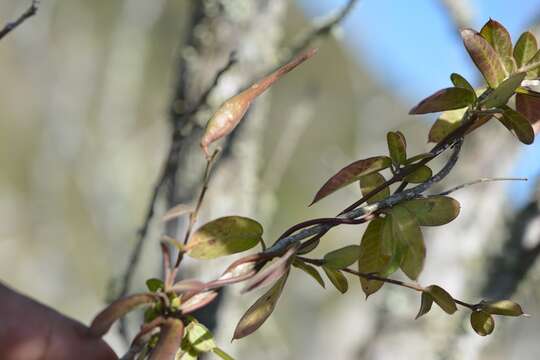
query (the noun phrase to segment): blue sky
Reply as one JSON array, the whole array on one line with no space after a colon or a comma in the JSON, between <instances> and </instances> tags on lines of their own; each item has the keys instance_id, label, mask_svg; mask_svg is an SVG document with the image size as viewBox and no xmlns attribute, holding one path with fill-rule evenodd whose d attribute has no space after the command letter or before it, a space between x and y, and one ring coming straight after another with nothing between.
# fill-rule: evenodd
<instances>
[{"instance_id":1,"label":"blue sky","mask_svg":"<svg viewBox=\"0 0 540 360\"><path fill-rule=\"evenodd\" d=\"M420 99L439 89L450 85L449 76L451 72L458 72L474 83L479 81L480 77L463 47L454 25L447 15L439 0L360 0L344 23L344 40L357 56L359 61L366 65L382 84L391 86L405 103L412 106ZM519 7L509 0L468 0L474 10L474 27L478 30L490 17L504 24L509 31L514 41L529 27L540 14L540 0L519 0ZM529 177L531 181L540 174L540 139L532 145L524 147L511 175ZM298 0L300 5L310 17L322 16L344 5L346 0ZM509 187L515 207L523 205L535 181L512 183Z\"/></svg>"}]
</instances>

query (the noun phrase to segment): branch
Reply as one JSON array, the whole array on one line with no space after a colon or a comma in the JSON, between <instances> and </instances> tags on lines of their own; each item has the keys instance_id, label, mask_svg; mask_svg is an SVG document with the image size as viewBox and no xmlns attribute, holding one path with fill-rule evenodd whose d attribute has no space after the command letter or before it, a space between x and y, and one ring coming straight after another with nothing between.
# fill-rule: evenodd
<instances>
[{"instance_id":1,"label":"branch","mask_svg":"<svg viewBox=\"0 0 540 360\"><path fill-rule=\"evenodd\" d=\"M448 195L456 191L464 188L470 186L475 185L481 183L487 182L508 181L526 181L529 179L525 178L482 178L474 181L469 182L462 184L450 189L440 193L432 195L433 196L441 196Z\"/></svg>"},{"instance_id":2,"label":"branch","mask_svg":"<svg viewBox=\"0 0 540 360\"><path fill-rule=\"evenodd\" d=\"M0 31L0 40L2 39L20 25L28 19L36 14L38 9L39 4L39 0L32 0L31 4L27 10L19 16L16 20L12 22L8 22Z\"/></svg>"}]
</instances>

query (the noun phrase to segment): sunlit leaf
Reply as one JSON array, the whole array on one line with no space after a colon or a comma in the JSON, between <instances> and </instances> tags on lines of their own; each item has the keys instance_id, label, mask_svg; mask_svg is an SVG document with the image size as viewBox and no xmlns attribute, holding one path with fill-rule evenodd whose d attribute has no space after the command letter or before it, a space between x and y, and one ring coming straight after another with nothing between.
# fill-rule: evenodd
<instances>
[{"instance_id":1,"label":"sunlit leaf","mask_svg":"<svg viewBox=\"0 0 540 360\"><path fill-rule=\"evenodd\" d=\"M192 348L199 352L206 352L213 351L216 347L212 333L202 324L194 320L192 321L185 327L186 337Z\"/></svg>"},{"instance_id":2,"label":"sunlit leaf","mask_svg":"<svg viewBox=\"0 0 540 360\"><path fill-rule=\"evenodd\" d=\"M418 169L406 176L405 176L404 180L410 183L422 183L428 180L432 177L432 169L425 165L420 166Z\"/></svg>"},{"instance_id":3,"label":"sunlit leaf","mask_svg":"<svg viewBox=\"0 0 540 360\"><path fill-rule=\"evenodd\" d=\"M456 303L452 296L448 292L442 288L436 285L431 285L424 290L429 293L438 306L448 314L452 314L457 311Z\"/></svg>"},{"instance_id":4,"label":"sunlit leaf","mask_svg":"<svg viewBox=\"0 0 540 360\"><path fill-rule=\"evenodd\" d=\"M495 88L503 81L506 75L506 72L500 57L493 47L478 33L471 29L465 29L460 32L465 46L474 63L481 73L490 87Z\"/></svg>"},{"instance_id":5,"label":"sunlit leaf","mask_svg":"<svg viewBox=\"0 0 540 360\"><path fill-rule=\"evenodd\" d=\"M431 309L433 302L433 297L427 292L422 292L421 299L421 303L419 311L415 318L416 319L428 313Z\"/></svg>"},{"instance_id":6,"label":"sunlit leaf","mask_svg":"<svg viewBox=\"0 0 540 360\"><path fill-rule=\"evenodd\" d=\"M296 258L293 262L293 266L298 268L302 270L307 274L311 276L314 279L324 288L325 288L325 284L323 279L318 270L313 266L302 261Z\"/></svg>"},{"instance_id":7,"label":"sunlit leaf","mask_svg":"<svg viewBox=\"0 0 540 360\"><path fill-rule=\"evenodd\" d=\"M397 205L392 208L391 215L393 236L397 239L398 243L405 245L405 250L400 267L405 274L412 280L416 280L423 269L426 251L423 238L422 233L414 215L403 206Z\"/></svg>"},{"instance_id":8,"label":"sunlit leaf","mask_svg":"<svg viewBox=\"0 0 540 360\"><path fill-rule=\"evenodd\" d=\"M348 282L345 276L338 270L336 270L323 266L323 270L324 270L327 276L336 289L342 293L343 293L347 292L348 288Z\"/></svg>"},{"instance_id":9,"label":"sunlit leaf","mask_svg":"<svg viewBox=\"0 0 540 360\"><path fill-rule=\"evenodd\" d=\"M534 133L536 134L540 132L540 96L531 96L523 94L518 93L516 96L516 110L527 118L527 119L531 124L533 128Z\"/></svg>"},{"instance_id":10,"label":"sunlit leaf","mask_svg":"<svg viewBox=\"0 0 540 360\"><path fill-rule=\"evenodd\" d=\"M379 173L373 173L361 177L359 182L361 190L363 196L365 196L372 191L382 185L387 181L384 176ZM390 191L389 187L386 187L373 196L367 201L369 204L380 201L389 196L390 196Z\"/></svg>"},{"instance_id":11,"label":"sunlit leaf","mask_svg":"<svg viewBox=\"0 0 540 360\"><path fill-rule=\"evenodd\" d=\"M370 174L384 169L390 166L391 162L390 158L386 156L378 156L356 161L348 165L339 171L328 180L315 195L314 199L310 205L314 204L314 203L353 182L357 180L362 176Z\"/></svg>"},{"instance_id":12,"label":"sunlit leaf","mask_svg":"<svg viewBox=\"0 0 540 360\"><path fill-rule=\"evenodd\" d=\"M538 50L535 54L529 61L526 65L526 66L529 70L527 72L527 79L536 79L540 78L540 50Z\"/></svg>"},{"instance_id":13,"label":"sunlit leaf","mask_svg":"<svg viewBox=\"0 0 540 360\"><path fill-rule=\"evenodd\" d=\"M481 336L485 336L490 334L494 331L495 323L493 317L489 314L482 311L472 311L470 318L471 325L475 332Z\"/></svg>"},{"instance_id":14,"label":"sunlit leaf","mask_svg":"<svg viewBox=\"0 0 540 360\"><path fill-rule=\"evenodd\" d=\"M534 131L529 121L522 115L518 112L513 110L506 105L503 109L504 111L502 115L498 117L498 120L510 131L524 144L533 144L535 135Z\"/></svg>"},{"instance_id":15,"label":"sunlit leaf","mask_svg":"<svg viewBox=\"0 0 540 360\"><path fill-rule=\"evenodd\" d=\"M197 292L202 290L205 288L206 284L198 280L192 279L185 279L175 283L170 289L170 290L175 292L178 293L182 293L192 291L197 291Z\"/></svg>"},{"instance_id":16,"label":"sunlit leaf","mask_svg":"<svg viewBox=\"0 0 540 360\"><path fill-rule=\"evenodd\" d=\"M406 155L406 141L404 135L400 131L396 132L387 132L387 143L389 151L390 156L394 163L400 165L398 164L403 164L406 160L407 156Z\"/></svg>"},{"instance_id":17,"label":"sunlit leaf","mask_svg":"<svg viewBox=\"0 0 540 360\"><path fill-rule=\"evenodd\" d=\"M197 294L191 297L184 302L180 305L179 309L182 313L187 314L191 313L205 306L214 301L218 294L216 291L206 291Z\"/></svg>"},{"instance_id":18,"label":"sunlit leaf","mask_svg":"<svg viewBox=\"0 0 540 360\"><path fill-rule=\"evenodd\" d=\"M438 226L446 224L452 221L459 215L460 209L460 203L451 197L443 196L430 196L432 197L414 199L403 203L403 206L407 208L415 217L419 225L424 226Z\"/></svg>"},{"instance_id":19,"label":"sunlit leaf","mask_svg":"<svg viewBox=\"0 0 540 360\"><path fill-rule=\"evenodd\" d=\"M522 34L516 43L513 53L518 69L525 65L534 56L538 49L537 41L535 37L531 32L527 31Z\"/></svg>"},{"instance_id":20,"label":"sunlit leaf","mask_svg":"<svg viewBox=\"0 0 540 360\"><path fill-rule=\"evenodd\" d=\"M481 104L485 108L492 108L499 107L506 104L515 91L520 85L524 79L526 74L524 73L517 73L512 75L501 83L501 84L490 93Z\"/></svg>"},{"instance_id":21,"label":"sunlit leaf","mask_svg":"<svg viewBox=\"0 0 540 360\"><path fill-rule=\"evenodd\" d=\"M160 327L159 341L153 350L150 360L155 360L174 359L176 354L180 348L184 334L184 326L181 320L173 318L167 318Z\"/></svg>"},{"instance_id":22,"label":"sunlit leaf","mask_svg":"<svg viewBox=\"0 0 540 360\"><path fill-rule=\"evenodd\" d=\"M481 301L481 310L489 314L508 316L518 316L525 315L520 305L512 301L508 300L502 300L498 301L492 302Z\"/></svg>"},{"instance_id":23,"label":"sunlit leaf","mask_svg":"<svg viewBox=\"0 0 540 360\"><path fill-rule=\"evenodd\" d=\"M451 80L455 87L463 88L469 90L474 93L475 93L475 89L474 88L464 77L459 74L455 73L452 73L450 77Z\"/></svg>"},{"instance_id":24,"label":"sunlit leaf","mask_svg":"<svg viewBox=\"0 0 540 360\"><path fill-rule=\"evenodd\" d=\"M233 340L242 338L254 332L263 324L273 311L282 292L288 276L286 273L282 278L277 281L270 289L253 304L242 317L237 325L233 336Z\"/></svg>"},{"instance_id":25,"label":"sunlit leaf","mask_svg":"<svg viewBox=\"0 0 540 360\"><path fill-rule=\"evenodd\" d=\"M471 104L476 100L476 96L474 92L464 88L456 87L442 89L421 101L421 102L410 110L409 114L423 114L443 111L460 109Z\"/></svg>"},{"instance_id":26,"label":"sunlit leaf","mask_svg":"<svg viewBox=\"0 0 540 360\"><path fill-rule=\"evenodd\" d=\"M511 74L514 70L511 59L512 57L512 44L510 35L507 30L503 25L496 21L490 19L483 27L480 32L481 36L487 41L488 41L501 58L505 66L505 69L508 74Z\"/></svg>"},{"instance_id":27,"label":"sunlit leaf","mask_svg":"<svg viewBox=\"0 0 540 360\"><path fill-rule=\"evenodd\" d=\"M350 245L333 251L328 253L324 257L324 266L330 269L339 270L347 267L353 264L358 260L360 253L359 254L360 247L357 245Z\"/></svg>"},{"instance_id":28,"label":"sunlit leaf","mask_svg":"<svg viewBox=\"0 0 540 360\"><path fill-rule=\"evenodd\" d=\"M360 244L360 253L358 261L358 271L365 273L381 273L386 268L389 257L383 254L381 249L382 239L382 231L385 221L384 219L378 218L370 221L365 231ZM373 280L369 280L362 277L359 277L361 283L362 289L367 297L380 289L385 284L381 281Z\"/></svg>"},{"instance_id":29,"label":"sunlit leaf","mask_svg":"<svg viewBox=\"0 0 540 360\"><path fill-rule=\"evenodd\" d=\"M158 291L159 289L163 289L164 287L163 281L159 279L155 278L151 278L146 281L147 289L148 287L149 291L154 292Z\"/></svg>"},{"instance_id":30,"label":"sunlit leaf","mask_svg":"<svg viewBox=\"0 0 540 360\"><path fill-rule=\"evenodd\" d=\"M444 139L444 138L461 125L463 117L467 109L466 107L461 109L447 111L443 112L440 116L432 126L430 130L428 138L429 142L438 143Z\"/></svg>"},{"instance_id":31,"label":"sunlit leaf","mask_svg":"<svg viewBox=\"0 0 540 360\"><path fill-rule=\"evenodd\" d=\"M227 216L212 221L204 225L197 230L189 240L186 247L187 254L192 257L198 259L211 259L244 251L256 246L262 240L263 229L261 225L254 220L248 218L237 216Z\"/></svg>"}]
</instances>

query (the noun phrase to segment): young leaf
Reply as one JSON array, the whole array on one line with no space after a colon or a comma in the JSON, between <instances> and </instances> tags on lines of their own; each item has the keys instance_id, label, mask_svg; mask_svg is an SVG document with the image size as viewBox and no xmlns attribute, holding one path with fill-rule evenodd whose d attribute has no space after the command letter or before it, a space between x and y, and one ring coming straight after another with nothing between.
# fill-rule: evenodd
<instances>
[{"instance_id":1,"label":"young leaf","mask_svg":"<svg viewBox=\"0 0 540 360\"><path fill-rule=\"evenodd\" d=\"M386 182L384 176L379 173L374 173L362 176L359 181L360 186L362 195L364 196L372 191ZM386 187L370 198L367 202L369 204L380 201L389 196L390 196L390 191L389 187Z\"/></svg>"},{"instance_id":2,"label":"young leaf","mask_svg":"<svg viewBox=\"0 0 540 360\"><path fill-rule=\"evenodd\" d=\"M147 288L152 292L156 292L160 289L163 289L164 287L163 281L159 279L155 278L151 278L146 281Z\"/></svg>"},{"instance_id":3,"label":"young leaf","mask_svg":"<svg viewBox=\"0 0 540 360\"><path fill-rule=\"evenodd\" d=\"M532 125L534 133L540 132L540 96L531 96L519 93L516 96L516 110L527 118L529 122Z\"/></svg>"},{"instance_id":4,"label":"young leaf","mask_svg":"<svg viewBox=\"0 0 540 360\"><path fill-rule=\"evenodd\" d=\"M455 73L452 73L450 77L451 80L455 87L463 88L475 93L475 89L474 88L464 77L459 74Z\"/></svg>"},{"instance_id":5,"label":"young leaf","mask_svg":"<svg viewBox=\"0 0 540 360\"><path fill-rule=\"evenodd\" d=\"M160 327L159 340L152 353L150 360L173 359L180 348L184 334L184 326L181 320L173 318L169 318L164 320L162 325Z\"/></svg>"},{"instance_id":6,"label":"young leaf","mask_svg":"<svg viewBox=\"0 0 540 360\"><path fill-rule=\"evenodd\" d=\"M463 117L467 109L466 107L461 109L453 110L443 112L433 125L430 130L428 137L428 142L438 143L441 141L449 134L461 125Z\"/></svg>"},{"instance_id":7,"label":"young leaf","mask_svg":"<svg viewBox=\"0 0 540 360\"><path fill-rule=\"evenodd\" d=\"M481 310L489 314L499 315L506 316L518 316L525 315L520 305L512 301L508 300L499 300L501 301L489 302L481 301Z\"/></svg>"},{"instance_id":8,"label":"young leaf","mask_svg":"<svg viewBox=\"0 0 540 360\"><path fill-rule=\"evenodd\" d=\"M197 294L191 297L184 302L180 305L179 310L184 314L188 314L193 312L207 305L213 301L217 297L218 293L215 291L206 291Z\"/></svg>"},{"instance_id":9,"label":"young leaf","mask_svg":"<svg viewBox=\"0 0 540 360\"><path fill-rule=\"evenodd\" d=\"M503 115L498 117L498 120L510 131L524 144L533 144L535 135L534 131L531 125L527 119L522 115L518 112L513 110L507 106L503 107Z\"/></svg>"},{"instance_id":10,"label":"young leaf","mask_svg":"<svg viewBox=\"0 0 540 360\"><path fill-rule=\"evenodd\" d=\"M489 335L493 332L495 325L493 317L489 314L482 311L472 311L470 318L471 325L474 330L478 335L483 336Z\"/></svg>"},{"instance_id":11,"label":"young leaf","mask_svg":"<svg viewBox=\"0 0 540 360\"><path fill-rule=\"evenodd\" d=\"M359 256L359 251L360 247L357 245L350 245L333 251L328 253L324 257L324 265L328 268L336 270L342 269L347 267L353 264L358 260Z\"/></svg>"},{"instance_id":12,"label":"young leaf","mask_svg":"<svg viewBox=\"0 0 540 360\"><path fill-rule=\"evenodd\" d=\"M185 328L186 336L187 340L190 344L190 346L198 352L208 352L213 351L216 347L212 333L203 325L193 319Z\"/></svg>"},{"instance_id":13,"label":"young leaf","mask_svg":"<svg viewBox=\"0 0 540 360\"><path fill-rule=\"evenodd\" d=\"M293 260L293 255L296 253L297 247L290 247L285 254L280 257L269 266L266 268L258 272L249 282L243 290L243 292L247 292L260 287L264 287L273 283L280 278L289 273L290 267Z\"/></svg>"},{"instance_id":14,"label":"young leaf","mask_svg":"<svg viewBox=\"0 0 540 360\"><path fill-rule=\"evenodd\" d=\"M464 88L454 87L450 88L446 88L439 91L426 98L410 110L409 114L422 114L459 109L465 107L471 104L476 100L476 96L474 92Z\"/></svg>"},{"instance_id":15,"label":"young leaf","mask_svg":"<svg viewBox=\"0 0 540 360\"><path fill-rule=\"evenodd\" d=\"M302 270L307 274L311 276L314 279L324 288L325 288L325 284L323 279L318 270L313 266L302 261L296 258L293 262L293 266L298 268Z\"/></svg>"},{"instance_id":16,"label":"young leaf","mask_svg":"<svg viewBox=\"0 0 540 360\"><path fill-rule=\"evenodd\" d=\"M393 162L398 165L403 164L406 160L406 142L405 138L402 133L398 131L399 132L387 132L387 142L390 156Z\"/></svg>"},{"instance_id":17,"label":"young leaf","mask_svg":"<svg viewBox=\"0 0 540 360\"><path fill-rule=\"evenodd\" d=\"M515 73L505 80L487 96L483 102L481 103L483 107L487 109L499 107L506 104L515 91L521 84L525 77L526 73Z\"/></svg>"},{"instance_id":18,"label":"young leaf","mask_svg":"<svg viewBox=\"0 0 540 360\"><path fill-rule=\"evenodd\" d=\"M483 27L480 32L481 36L490 44L499 55L503 61L505 65L505 69L508 74L511 74L515 68L510 64L514 64L511 60L512 56L512 44L510 35L507 30L503 25L496 21L490 19Z\"/></svg>"},{"instance_id":19,"label":"young leaf","mask_svg":"<svg viewBox=\"0 0 540 360\"><path fill-rule=\"evenodd\" d=\"M427 286L426 290L437 304L442 309L448 314L452 314L457 311L457 307L455 301L452 297L447 291L440 287L436 285L432 285L428 287Z\"/></svg>"},{"instance_id":20,"label":"young leaf","mask_svg":"<svg viewBox=\"0 0 540 360\"><path fill-rule=\"evenodd\" d=\"M370 174L384 169L390 166L391 162L390 158L386 156L378 156L356 161L348 165L339 171L326 182L316 194L310 206L325 197L353 182L357 180L362 176Z\"/></svg>"},{"instance_id":21,"label":"young leaf","mask_svg":"<svg viewBox=\"0 0 540 360\"><path fill-rule=\"evenodd\" d=\"M460 210L460 206L459 202L452 198L445 196L431 196L433 197L414 199L403 203L403 206L407 208L415 217L420 226L438 226L446 224L455 219L459 214Z\"/></svg>"},{"instance_id":22,"label":"young leaf","mask_svg":"<svg viewBox=\"0 0 540 360\"><path fill-rule=\"evenodd\" d=\"M208 159L210 154L208 149L209 145L232 132L242 119L253 101L281 77L311 57L316 53L316 49L311 49L306 52L298 56L288 63L284 65L274 72L257 82L247 89L223 103L207 123L205 132L201 140L200 145Z\"/></svg>"},{"instance_id":23,"label":"young leaf","mask_svg":"<svg viewBox=\"0 0 540 360\"><path fill-rule=\"evenodd\" d=\"M415 318L415 320L424 315L428 313L431 309L433 302L433 297L427 292L422 292L421 301L421 303L419 311Z\"/></svg>"},{"instance_id":24,"label":"young leaf","mask_svg":"<svg viewBox=\"0 0 540 360\"><path fill-rule=\"evenodd\" d=\"M338 270L336 270L323 266L323 270L324 270L327 276L336 289L342 293L343 293L347 292L348 288L348 282L345 276Z\"/></svg>"},{"instance_id":25,"label":"young leaf","mask_svg":"<svg viewBox=\"0 0 540 360\"><path fill-rule=\"evenodd\" d=\"M495 88L503 81L506 75L506 72L500 57L490 44L478 33L471 29L465 29L460 32L465 46L474 63L481 73L490 87Z\"/></svg>"},{"instance_id":26,"label":"young leaf","mask_svg":"<svg viewBox=\"0 0 540 360\"><path fill-rule=\"evenodd\" d=\"M535 37L532 33L527 31L522 34L518 40L515 46L513 53L518 69L525 65L530 59L534 56L538 49L537 41Z\"/></svg>"},{"instance_id":27,"label":"young leaf","mask_svg":"<svg viewBox=\"0 0 540 360\"><path fill-rule=\"evenodd\" d=\"M399 205L392 208L392 226L393 236L397 239L399 244L404 244L405 250L400 267L403 272L412 280L416 280L423 269L426 252L425 246L421 230L413 214L404 207Z\"/></svg>"},{"instance_id":28,"label":"young leaf","mask_svg":"<svg viewBox=\"0 0 540 360\"><path fill-rule=\"evenodd\" d=\"M389 257L383 254L381 249L382 237L382 231L385 221L384 219L376 218L369 223L361 240L360 247L360 253L358 261L358 271L365 273L380 273L385 269L389 259ZM361 283L362 289L367 297L380 289L385 284L381 281L373 280L369 280L362 277L359 277Z\"/></svg>"},{"instance_id":29,"label":"young leaf","mask_svg":"<svg viewBox=\"0 0 540 360\"><path fill-rule=\"evenodd\" d=\"M406 176L405 176L404 180L410 183L422 183L428 180L432 177L432 169L425 165L420 166L418 169Z\"/></svg>"},{"instance_id":30,"label":"young leaf","mask_svg":"<svg viewBox=\"0 0 540 360\"><path fill-rule=\"evenodd\" d=\"M273 311L282 292L288 276L288 273L281 278L262 296L252 305L242 317L237 325L233 336L233 340L242 338L254 332L263 324Z\"/></svg>"},{"instance_id":31,"label":"young leaf","mask_svg":"<svg viewBox=\"0 0 540 360\"><path fill-rule=\"evenodd\" d=\"M262 226L254 220L248 218L237 216L227 216L212 221L204 225L195 232L186 245L186 251L189 256L198 259L211 259L248 250L257 245L261 240L263 232Z\"/></svg>"}]
</instances>

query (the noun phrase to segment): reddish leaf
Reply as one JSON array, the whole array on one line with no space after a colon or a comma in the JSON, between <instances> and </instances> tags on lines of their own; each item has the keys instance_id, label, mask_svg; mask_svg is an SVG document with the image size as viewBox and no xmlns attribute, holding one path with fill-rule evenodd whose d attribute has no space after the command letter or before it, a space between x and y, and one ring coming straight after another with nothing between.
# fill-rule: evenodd
<instances>
[{"instance_id":1,"label":"reddish leaf","mask_svg":"<svg viewBox=\"0 0 540 360\"><path fill-rule=\"evenodd\" d=\"M504 80L506 73L500 57L491 45L477 32L471 29L465 29L460 32L465 46L474 63L481 73L490 87L495 88Z\"/></svg>"},{"instance_id":2,"label":"reddish leaf","mask_svg":"<svg viewBox=\"0 0 540 360\"><path fill-rule=\"evenodd\" d=\"M206 284L200 281L193 279L186 279L176 283L172 286L170 290L178 293L191 292L195 291L196 292L203 290L205 288Z\"/></svg>"},{"instance_id":3,"label":"reddish leaf","mask_svg":"<svg viewBox=\"0 0 540 360\"><path fill-rule=\"evenodd\" d=\"M170 360L174 359L176 354L180 348L184 334L184 326L181 320L173 318L169 318L164 320L160 331L159 340L156 346L152 351L150 358L150 360Z\"/></svg>"},{"instance_id":4,"label":"reddish leaf","mask_svg":"<svg viewBox=\"0 0 540 360\"><path fill-rule=\"evenodd\" d=\"M262 270L253 277L247 285L243 292L248 292L252 290L260 287L264 287L274 282L288 272L290 268L291 263L293 259L293 255L296 253L297 247L293 247L288 249L286 253L276 260L276 261L266 268Z\"/></svg>"},{"instance_id":5,"label":"reddish leaf","mask_svg":"<svg viewBox=\"0 0 540 360\"><path fill-rule=\"evenodd\" d=\"M475 101L476 97L475 93L465 88L453 87L451 88L447 88L440 90L423 100L417 105L410 110L409 114L423 114L443 111L460 109L471 104Z\"/></svg>"},{"instance_id":6,"label":"reddish leaf","mask_svg":"<svg viewBox=\"0 0 540 360\"><path fill-rule=\"evenodd\" d=\"M512 44L510 35L505 27L497 21L490 19L483 27L480 32L481 36L492 45L492 46L499 55L503 61L507 74L511 74L515 69L515 64L512 60Z\"/></svg>"},{"instance_id":7,"label":"reddish leaf","mask_svg":"<svg viewBox=\"0 0 540 360\"><path fill-rule=\"evenodd\" d=\"M535 134L540 132L540 96L531 96L517 93L516 98L516 110L526 117L531 124L533 128Z\"/></svg>"},{"instance_id":8,"label":"reddish leaf","mask_svg":"<svg viewBox=\"0 0 540 360\"><path fill-rule=\"evenodd\" d=\"M320 189L315 196L310 206L312 205L321 199L329 195L347 185L357 180L362 176L382 170L390 166L391 162L390 158L386 156L377 156L353 162L342 169L330 178Z\"/></svg>"},{"instance_id":9,"label":"reddish leaf","mask_svg":"<svg viewBox=\"0 0 540 360\"><path fill-rule=\"evenodd\" d=\"M180 305L179 310L184 314L188 314L194 312L194 311L206 306L214 300L218 294L216 291L205 291L207 292L198 293L191 297Z\"/></svg>"}]
</instances>

